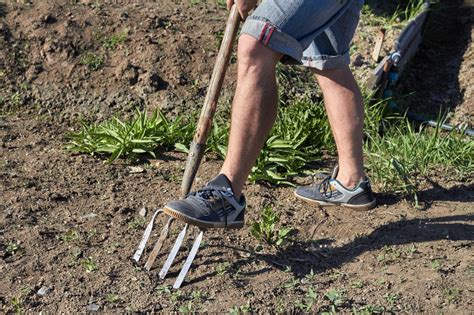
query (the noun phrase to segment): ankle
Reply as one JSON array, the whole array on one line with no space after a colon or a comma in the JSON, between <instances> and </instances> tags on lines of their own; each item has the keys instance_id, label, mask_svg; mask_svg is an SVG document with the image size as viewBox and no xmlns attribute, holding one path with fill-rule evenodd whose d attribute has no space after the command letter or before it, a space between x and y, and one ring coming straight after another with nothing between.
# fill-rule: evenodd
<instances>
[{"instance_id":1,"label":"ankle","mask_svg":"<svg viewBox=\"0 0 474 315\"><path fill-rule=\"evenodd\" d=\"M357 181L351 180L344 180L337 178L336 178L337 180L344 188L349 189L354 189L359 184L361 180L355 180Z\"/></svg>"},{"instance_id":2,"label":"ankle","mask_svg":"<svg viewBox=\"0 0 474 315\"><path fill-rule=\"evenodd\" d=\"M236 200L240 201L242 194L242 185L239 185L235 179L229 174L225 172L221 172L219 173L225 175L229 182L233 193L236 199Z\"/></svg>"},{"instance_id":3,"label":"ankle","mask_svg":"<svg viewBox=\"0 0 474 315\"><path fill-rule=\"evenodd\" d=\"M360 182L364 180L365 176L364 172L363 174L358 173L356 174L339 174L336 176L336 180L338 180L340 184L342 184L345 188L350 189L354 189Z\"/></svg>"}]
</instances>

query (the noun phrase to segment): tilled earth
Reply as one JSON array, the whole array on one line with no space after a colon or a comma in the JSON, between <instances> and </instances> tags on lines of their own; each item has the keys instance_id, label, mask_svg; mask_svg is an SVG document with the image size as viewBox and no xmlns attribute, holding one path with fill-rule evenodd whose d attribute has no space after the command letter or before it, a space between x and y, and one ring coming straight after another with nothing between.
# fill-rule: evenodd
<instances>
[{"instance_id":1,"label":"tilled earth","mask_svg":"<svg viewBox=\"0 0 474 315\"><path fill-rule=\"evenodd\" d=\"M186 256L183 249L167 280L159 280L158 273L165 257L159 256L154 268L149 273L131 259L153 210L179 195L179 188L186 156L172 152L160 152L155 160L137 162L138 172L125 161L109 164L91 156L73 155L64 150L66 132L78 128L81 115L92 121L101 121L113 114L126 115L136 106L149 108L160 107L171 114L199 109L209 78L226 14L225 10L213 3L172 2L122 5L103 5L90 1L56 2L0 3L0 94L4 99L0 124L0 206L0 304L2 312L27 311L39 312L194 311L225 312L237 307L258 312L289 311L303 312L332 310L327 293L337 289L344 297L336 310L347 312L365 307L368 312L384 311L468 313L473 309L473 282L474 195L472 181L461 183L438 176L419 194L426 206L424 210L416 209L397 195L377 194L380 206L369 212L356 212L343 208L318 208L295 199L292 188L264 185L248 185L245 192L249 203L245 228L235 231L206 231L205 241L181 290L169 290ZM249 235L249 227L267 204L281 215L281 224L295 229L290 244L277 248L265 245ZM353 57L358 77L373 66L369 58L372 30L362 22ZM211 156L204 160L195 184L201 185L217 172L221 162ZM470 77L462 70L458 86L454 86L463 97L455 99L457 112L467 106ZM83 64L83 56L91 50L104 57L104 65L97 72ZM232 63L221 103L225 106L231 98L235 67ZM128 36L112 49L104 47L104 39L126 30ZM458 69L464 69L472 63L469 40L459 42L466 53ZM464 33L472 21L469 16L456 30ZM472 12L452 0L450 10ZM195 230L191 230L185 247L189 250ZM170 239L174 239L181 226L173 226ZM139 213L144 206L147 210L144 218ZM438 44L438 53L448 53ZM168 252L172 244L167 244L164 253ZM309 297L312 289L317 297ZM155 231L152 242L159 236Z\"/></svg>"}]
</instances>

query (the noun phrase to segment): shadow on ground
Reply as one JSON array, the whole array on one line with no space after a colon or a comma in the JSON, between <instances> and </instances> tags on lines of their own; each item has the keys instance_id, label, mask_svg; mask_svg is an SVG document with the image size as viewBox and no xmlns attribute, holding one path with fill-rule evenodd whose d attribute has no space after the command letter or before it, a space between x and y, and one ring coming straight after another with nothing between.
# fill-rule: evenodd
<instances>
[{"instance_id":1,"label":"shadow on ground","mask_svg":"<svg viewBox=\"0 0 474 315\"><path fill-rule=\"evenodd\" d=\"M357 238L351 242L338 247L331 247L332 240L325 239L296 242L284 249L273 255L251 253L244 249L233 246L218 245L225 248L249 253L250 257L237 260L233 264L233 268L237 270L241 266L249 264L251 260L262 260L274 267L281 270L291 270L295 277L301 278L310 273L322 273L334 269L339 268L344 264L355 260L363 253L381 249L387 246L428 242L446 239L456 241L474 241L474 225L470 224L474 221L474 214L468 214L426 219L400 220L380 226L369 234ZM267 267L248 273L242 273L243 276L251 276L267 272L272 268ZM215 275L216 271L193 279L190 283L202 281ZM203 264L210 263L206 260ZM212 260L213 265L216 260Z\"/></svg>"}]
</instances>

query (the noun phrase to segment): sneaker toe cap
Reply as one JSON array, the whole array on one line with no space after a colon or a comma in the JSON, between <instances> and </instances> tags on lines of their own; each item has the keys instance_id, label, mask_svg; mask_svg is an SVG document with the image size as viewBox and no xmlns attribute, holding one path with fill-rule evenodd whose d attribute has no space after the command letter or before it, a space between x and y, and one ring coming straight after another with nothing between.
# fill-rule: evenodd
<instances>
[{"instance_id":1,"label":"sneaker toe cap","mask_svg":"<svg viewBox=\"0 0 474 315\"><path fill-rule=\"evenodd\" d=\"M189 217L200 220L207 221L219 221L219 218L215 214L204 207L202 208L194 205L190 205L189 203L182 200L172 201L166 204L166 207L172 210Z\"/></svg>"}]
</instances>

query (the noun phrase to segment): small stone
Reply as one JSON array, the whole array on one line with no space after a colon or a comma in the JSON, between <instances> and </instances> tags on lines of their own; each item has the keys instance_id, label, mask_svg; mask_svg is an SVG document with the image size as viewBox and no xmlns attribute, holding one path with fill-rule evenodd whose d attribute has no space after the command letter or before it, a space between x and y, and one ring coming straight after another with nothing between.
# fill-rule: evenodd
<instances>
[{"instance_id":1,"label":"small stone","mask_svg":"<svg viewBox=\"0 0 474 315\"><path fill-rule=\"evenodd\" d=\"M100 307L99 305L95 304L89 304L86 308L87 311L98 311Z\"/></svg>"},{"instance_id":2,"label":"small stone","mask_svg":"<svg viewBox=\"0 0 474 315\"><path fill-rule=\"evenodd\" d=\"M94 213L91 213L87 214L81 217L83 219L92 219L98 216L98 215Z\"/></svg>"},{"instance_id":3,"label":"small stone","mask_svg":"<svg viewBox=\"0 0 474 315\"><path fill-rule=\"evenodd\" d=\"M49 197L51 201L66 201L67 199L66 197L58 193L54 192L53 192L49 194Z\"/></svg>"},{"instance_id":4,"label":"small stone","mask_svg":"<svg viewBox=\"0 0 474 315\"><path fill-rule=\"evenodd\" d=\"M136 173L140 173L144 172L144 169L140 167L131 166L127 167L129 168L129 171L131 174Z\"/></svg>"},{"instance_id":5,"label":"small stone","mask_svg":"<svg viewBox=\"0 0 474 315\"><path fill-rule=\"evenodd\" d=\"M139 212L139 216L144 217L146 216L147 212L146 208L144 207L140 209Z\"/></svg>"},{"instance_id":6,"label":"small stone","mask_svg":"<svg viewBox=\"0 0 474 315\"><path fill-rule=\"evenodd\" d=\"M47 295L52 289L52 288L46 286L42 286L37 292L38 295L43 296Z\"/></svg>"},{"instance_id":7,"label":"small stone","mask_svg":"<svg viewBox=\"0 0 474 315\"><path fill-rule=\"evenodd\" d=\"M50 14L47 14L43 17L43 21L47 24L51 24L56 22L58 20Z\"/></svg>"}]
</instances>

